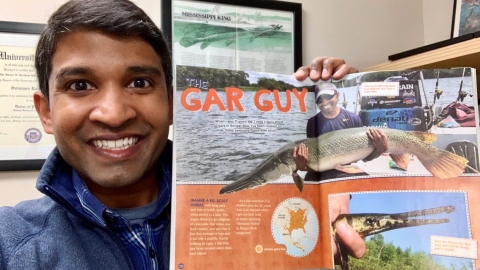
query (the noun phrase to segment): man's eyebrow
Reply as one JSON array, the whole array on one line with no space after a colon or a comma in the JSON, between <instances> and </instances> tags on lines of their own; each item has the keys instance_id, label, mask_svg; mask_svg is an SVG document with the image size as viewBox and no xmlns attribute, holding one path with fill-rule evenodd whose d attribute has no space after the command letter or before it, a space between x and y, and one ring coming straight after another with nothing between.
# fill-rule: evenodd
<instances>
[{"instance_id":1,"label":"man's eyebrow","mask_svg":"<svg viewBox=\"0 0 480 270\"><path fill-rule=\"evenodd\" d=\"M60 69L55 78L57 80L67 76L84 75L92 75L95 73L94 72L91 68L85 67L68 67Z\"/></svg>"},{"instance_id":2,"label":"man's eyebrow","mask_svg":"<svg viewBox=\"0 0 480 270\"><path fill-rule=\"evenodd\" d=\"M130 73L135 74L141 73L149 75L160 76L163 74L159 68L155 66L146 65L142 65L140 66L129 66L127 69L126 73Z\"/></svg>"}]
</instances>

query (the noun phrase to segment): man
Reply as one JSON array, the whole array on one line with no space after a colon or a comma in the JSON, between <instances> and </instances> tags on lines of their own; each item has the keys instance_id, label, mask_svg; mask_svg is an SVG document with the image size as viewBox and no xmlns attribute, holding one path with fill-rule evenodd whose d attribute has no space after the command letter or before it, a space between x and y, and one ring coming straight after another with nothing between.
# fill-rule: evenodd
<instances>
[{"instance_id":1,"label":"man","mask_svg":"<svg viewBox=\"0 0 480 270\"><path fill-rule=\"evenodd\" d=\"M308 120L306 129L307 137L317 137L324 133L345 128L361 127L363 124L358 116L337 106L339 97L339 93L336 87L331 83L320 83L316 88L316 102L320 112ZM323 80L327 80L331 77L335 79L341 79L345 74L359 72L355 68L348 66L343 59L323 57L317 57L312 61L310 66L301 67L294 75L298 80L303 80L308 77L314 81ZM336 227L337 236L342 242L350 255L356 258L362 258L366 252L366 246L364 241L356 231L351 226L344 222L339 222ZM307 167L308 159L308 149L303 143L298 147L294 148L293 155L297 168L302 168L307 171L306 180L311 179L315 180L322 179L331 179L339 176L340 172L335 170L331 170L320 173L316 173L312 171ZM367 132L367 136L371 139L375 149L365 160L371 160L381 155L388 148L386 135L380 130L375 129L371 129ZM331 222L333 222L339 214L349 214L350 194L344 195L334 196L329 202L331 214L330 213ZM334 251L337 262L339 255L334 245Z\"/></svg>"},{"instance_id":2,"label":"man","mask_svg":"<svg viewBox=\"0 0 480 270\"><path fill-rule=\"evenodd\" d=\"M320 135L328 132L348 128L361 127L364 125L358 115L337 106L340 94L334 84L329 82L322 82L315 86L316 98L316 103L320 112L308 120L306 130L307 138L312 138L320 136Z\"/></svg>"},{"instance_id":3,"label":"man","mask_svg":"<svg viewBox=\"0 0 480 270\"><path fill-rule=\"evenodd\" d=\"M53 14L40 37L36 53L35 64L41 92L35 93L34 103L45 131L54 135L57 147L46 160L38 179L37 188L47 195L38 200L21 203L13 208L1 208L0 213L0 269L168 269L170 230L171 171L171 144L168 140L168 129L172 121L172 72L171 53L161 32L143 11L130 2L123 0L75 0L66 3Z\"/></svg>"},{"instance_id":4,"label":"man","mask_svg":"<svg viewBox=\"0 0 480 270\"><path fill-rule=\"evenodd\" d=\"M168 129L172 121L172 69L171 54L162 33L143 11L127 0L72 0L61 6L51 17L39 40L35 62L40 89L34 96L34 103L45 131L54 135L57 145L44 164L37 181L37 188L46 195L40 199L22 202L16 206L0 208L0 269L169 269L171 179L171 143L168 139ZM337 59L326 58L326 67L331 70L327 75L344 76L350 67ZM341 72L333 71L341 67Z\"/></svg>"},{"instance_id":5,"label":"man","mask_svg":"<svg viewBox=\"0 0 480 270\"><path fill-rule=\"evenodd\" d=\"M315 86L316 98L316 102L319 112L308 120L306 130L307 138L315 138L325 133L348 128L362 127L363 124L359 116L338 106L339 96L340 94L334 84L329 82L321 82ZM367 132L367 136L372 140L375 150L363 160L368 161L376 158L386 151L388 147L386 136L383 131L376 129L371 129ZM308 149L303 143L299 147L294 149L293 153L293 157L296 163L297 167L303 170L310 171L307 165L308 159ZM343 173L337 170L329 170L314 175L310 174L308 176L315 180L320 180L357 175L359 174ZM361 175L366 175L362 171Z\"/></svg>"}]
</instances>

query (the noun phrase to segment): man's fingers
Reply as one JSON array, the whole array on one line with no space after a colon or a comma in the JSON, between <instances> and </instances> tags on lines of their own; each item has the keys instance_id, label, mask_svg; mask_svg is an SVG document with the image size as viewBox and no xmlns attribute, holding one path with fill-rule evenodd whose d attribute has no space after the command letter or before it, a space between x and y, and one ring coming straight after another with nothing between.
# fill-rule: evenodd
<instances>
[{"instance_id":1,"label":"man's fingers","mask_svg":"<svg viewBox=\"0 0 480 270\"><path fill-rule=\"evenodd\" d=\"M308 152L308 148L303 144L301 144L300 147L300 155L304 157L306 157L306 155Z\"/></svg>"},{"instance_id":2,"label":"man's fingers","mask_svg":"<svg viewBox=\"0 0 480 270\"><path fill-rule=\"evenodd\" d=\"M320 79L324 79L325 80L323 75L325 67L325 61L330 58L324 56L320 56L322 57L318 57L313 60L310 65L310 73L309 75L311 80L316 81ZM326 78L329 79L329 78L330 77Z\"/></svg>"},{"instance_id":3,"label":"man's fingers","mask_svg":"<svg viewBox=\"0 0 480 270\"><path fill-rule=\"evenodd\" d=\"M388 140L387 139L386 135L382 130L376 129L369 129L369 132L368 130L367 135L370 134L369 137L373 139L374 138L378 138L384 141Z\"/></svg>"},{"instance_id":4,"label":"man's fingers","mask_svg":"<svg viewBox=\"0 0 480 270\"><path fill-rule=\"evenodd\" d=\"M360 258L364 256L366 252L366 246L365 242L356 231L345 222L340 222L336 224L336 232L338 236L344 245L348 250L348 254L356 258Z\"/></svg>"},{"instance_id":5,"label":"man's fingers","mask_svg":"<svg viewBox=\"0 0 480 270\"><path fill-rule=\"evenodd\" d=\"M323 60L323 67L321 79L324 80L328 80L331 76L332 78L337 80L342 78L346 75L350 73L355 73L359 71L355 68L345 63L344 59L342 59L334 57L330 57Z\"/></svg>"},{"instance_id":6,"label":"man's fingers","mask_svg":"<svg viewBox=\"0 0 480 270\"><path fill-rule=\"evenodd\" d=\"M383 137L381 138L386 138L386 135L384 131L382 130L377 129L376 131L378 132L379 136Z\"/></svg>"},{"instance_id":7,"label":"man's fingers","mask_svg":"<svg viewBox=\"0 0 480 270\"><path fill-rule=\"evenodd\" d=\"M311 61L310 66L302 66L293 74L297 80L301 81L309 77L313 81L317 81L321 79L326 81L332 77L337 80L345 76L346 74L359 72L356 68L347 65L343 59L334 57L320 56Z\"/></svg>"},{"instance_id":8,"label":"man's fingers","mask_svg":"<svg viewBox=\"0 0 480 270\"><path fill-rule=\"evenodd\" d=\"M293 74L296 79L300 81L302 81L306 79L309 76L310 72L310 67L304 66L302 66Z\"/></svg>"},{"instance_id":9,"label":"man's fingers","mask_svg":"<svg viewBox=\"0 0 480 270\"><path fill-rule=\"evenodd\" d=\"M358 71L357 69L347 64L343 64L332 71L334 72L332 76L335 80L338 80L342 78L346 75L352 73L357 73Z\"/></svg>"},{"instance_id":10,"label":"man's fingers","mask_svg":"<svg viewBox=\"0 0 480 270\"><path fill-rule=\"evenodd\" d=\"M345 64L345 62L343 59L332 57L323 60L322 63L321 79L324 80L328 80L333 75L334 71L338 70L339 67ZM343 74L344 75L347 73Z\"/></svg>"},{"instance_id":11,"label":"man's fingers","mask_svg":"<svg viewBox=\"0 0 480 270\"><path fill-rule=\"evenodd\" d=\"M367 131L367 135L369 135L369 137L373 139L374 138L380 138L385 137L386 139L386 136L384 132L380 130L376 129L370 129Z\"/></svg>"},{"instance_id":12,"label":"man's fingers","mask_svg":"<svg viewBox=\"0 0 480 270\"><path fill-rule=\"evenodd\" d=\"M369 130L367 130L366 134L369 139L372 140L373 140L373 136L372 131L370 128Z\"/></svg>"}]
</instances>

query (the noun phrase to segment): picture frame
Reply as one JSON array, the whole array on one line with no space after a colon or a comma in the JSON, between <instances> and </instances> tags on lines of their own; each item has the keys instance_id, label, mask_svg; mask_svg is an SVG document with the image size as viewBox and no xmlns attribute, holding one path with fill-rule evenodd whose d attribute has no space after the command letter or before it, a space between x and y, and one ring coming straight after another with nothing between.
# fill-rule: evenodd
<instances>
[{"instance_id":1,"label":"picture frame","mask_svg":"<svg viewBox=\"0 0 480 270\"><path fill-rule=\"evenodd\" d=\"M33 92L39 89L34 66L34 54L39 35L45 26L44 24L0 21L0 171L39 170L42 166L47 156L55 146L52 135L45 134L33 105Z\"/></svg>"},{"instance_id":2,"label":"picture frame","mask_svg":"<svg viewBox=\"0 0 480 270\"><path fill-rule=\"evenodd\" d=\"M172 47L174 61L174 65L188 65L244 71L254 71L287 74L291 74L302 65L302 4L282 1L255 0L162 0L162 29ZM189 54L201 60L187 61Z\"/></svg>"},{"instance_id":3,"label":"picture frame","mask_svg":"<svg viewBox=\"0 0 480 270\"><path fill-rule=\"evenodd\" d=\"M455 38L460 36L472 34L480 31L480 2L476 0L469 0L471 1L463 0L454 0L452 20L451 34L451 38Z\"/></svg>"}]
</instances>

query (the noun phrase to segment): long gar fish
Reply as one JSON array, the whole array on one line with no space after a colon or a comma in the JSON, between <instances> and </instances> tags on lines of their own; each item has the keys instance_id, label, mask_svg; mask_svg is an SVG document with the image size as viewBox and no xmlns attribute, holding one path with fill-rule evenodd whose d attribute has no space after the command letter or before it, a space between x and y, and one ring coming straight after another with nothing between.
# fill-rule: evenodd
<instances>
[{"instance_id":1,"label":"long gar fish","mask_svg":"<svg viewBox=\"0 0 480 270\"><path fill-rule=\"evenodd\" d=\"M340 214L332 224L332 234L334 237L338 252L340 255L340 262L343 270L349 270L348 257L346 249L340 239L336 235L336 225L340 222L347 222L362 238L390 230L426 225L448 223L450 219L416 219L416 217L432 215L443 213L451 213L455 210L455 206L445 206L441 207L394 214L381 214L377 213L359 214Z\"/></svg>"},{"instance_id":2,"label":"long gar fish","mask_svg":"<svg viewBox=\"0 0 480 270\"><path fill-rule=\"evenodd\" d=\"M311 138L290 143L282 147L271 155L252 171L240 179L225 186L220 190L220 194L230 193L250 188L254 188L276 180L284 176L292 176L297 187L301 192L303 188L303 180L297 173L297 168L292 156L294 148L302 143L306 145L309 153L307 167L313 171L320 172L332 169L342 170L348 164L364 159L376 149L366 134L370 127L360 127L334 131L323 134L316 138ZM409 132L395 129L379 128L387 135L388 147L387 151L399 167L406 168L409 160L409 154L415 155L426 169L434 176L442 179L456 177L462 174L469 160L452 153L429 145L436 139L435 134L423 132Z\"/></svg>"},{"instance_id":3,"label":"long gar fish","mask_svg":"<svg viewBox=\"0 0 480 270\"><path fill-rule=\"evenodd\" d=\"M279 25L271 25L269 26L263 26L254 28L244 29L232 29L232 31L222 32L202 37L192 38L194 37L184 37L180 39L179 44L185 47L189 47L198 43L201 43L200 47L202 50L206 48L213 42L221 41L225 41L225 45L228 46L238 39L245 38L250 38L251 43L256 37L272 34L279 31L283 27Z\"/></svg>"}]
</instances>

